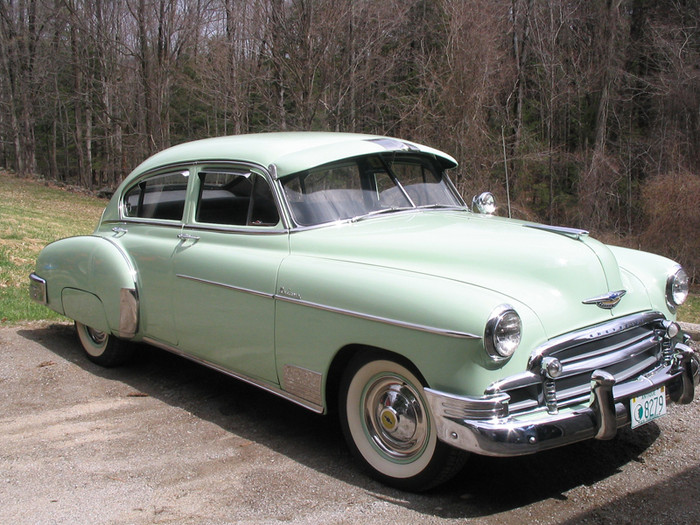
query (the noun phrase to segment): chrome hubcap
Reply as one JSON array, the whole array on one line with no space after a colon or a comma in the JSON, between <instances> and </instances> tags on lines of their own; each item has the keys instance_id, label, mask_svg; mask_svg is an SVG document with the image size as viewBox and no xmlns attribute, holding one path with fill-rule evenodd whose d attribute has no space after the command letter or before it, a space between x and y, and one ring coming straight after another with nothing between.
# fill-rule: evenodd
<instances>
[{"instance_id":1,"label":"chrome hubcap","mask_svg":"<svg viewBox=\"0 0 700 525\"><path fill-rule=\"evenodd\" d=\"M98 346L104 344L107 338L107 333L88 327L86 327L86 331L91 340Z\"/></svg>"},{"instance_id":2,"label":"chrome hubcap","mask_svg":"<svg viewBox=\"0 0 700 525\"><path fill-rule=\"evenodd\" d=\"M362 409L366 428L374 444L385 454L395 459L402 460L409 460L423 451L428 435L428 424L427 415L421 403L420 397L413 387L399 377L391 376L379 378L370 384L365 391Z\"/></svg>"}]
</instances>

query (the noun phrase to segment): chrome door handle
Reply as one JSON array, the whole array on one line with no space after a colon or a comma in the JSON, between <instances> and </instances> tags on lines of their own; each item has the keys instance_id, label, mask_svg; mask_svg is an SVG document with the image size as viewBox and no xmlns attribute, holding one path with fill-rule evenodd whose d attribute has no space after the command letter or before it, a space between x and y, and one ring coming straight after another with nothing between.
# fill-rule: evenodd
<instances>
[{"instance_id":1,"label":"chrome door handle","mask_svg":"<svg viewBox=\"0 0 700 525\"><path fill-rule=\"evenodd\" d=\"M177 235L178 238L182 240L193 240L195 241L200 239L200 237L184 233L181 233Z\"/></svg>"},{"instance_id":2,"label":"chrome door handle","mask_svg":"<svg viewBox=\"0 0 700 525\"><path fill-rule=\"evenodd\" d=\"M123 233L127 233L129 231L125 228L119 227L120 226L115 226L110 230L117 234Z\"/></svg>"}]
</instances>

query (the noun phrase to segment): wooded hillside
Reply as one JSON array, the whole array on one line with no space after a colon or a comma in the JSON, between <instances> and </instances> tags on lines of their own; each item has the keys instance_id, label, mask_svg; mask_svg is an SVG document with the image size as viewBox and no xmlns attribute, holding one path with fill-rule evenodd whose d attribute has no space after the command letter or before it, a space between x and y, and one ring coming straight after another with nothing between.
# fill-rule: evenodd
<instances>
[{"instance_id":1,"label":"wooded hillside","mask_svg":"<svg viewBox=\"0 0 700 525\"><path fill-rule=\"evenodd\" d=\"M467 199L486 188L496 193L503 214L507 214L509 196L513 216L583 228L680 259L698 280L700 224L700 2L693 0L0 0L0 166L94 189L115 185L146 156L172 144L208 136L277 130L330 130L380 133L418 141L450 152L461 164L452 176Z\"/></svg>"}]
</instances>

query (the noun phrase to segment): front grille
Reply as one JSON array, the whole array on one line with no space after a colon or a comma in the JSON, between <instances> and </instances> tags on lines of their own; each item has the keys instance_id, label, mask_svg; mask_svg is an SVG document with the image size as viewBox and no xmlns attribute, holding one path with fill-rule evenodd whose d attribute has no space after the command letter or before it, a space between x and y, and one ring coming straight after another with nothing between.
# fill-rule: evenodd
<instances>
[{"instance_id":1,"label":"front grille","mask_svg":"<svg viewBox=\"0 0 700 525\"><path fill-rule=\"evenodd\" d=\"M628 317L557 338L537 349L532 353L527 371L494 383L486 390L486 394L505 393L510 394L509 413L516 414L546 407L553 414L559 409L587 401L590 397L592 371L602 370L614 375L617 385L631 381L659 367L668 358L664 351L669 344L664 337L665 331L662 314L643 314ZM548 357L557 358L562 363L562 375L554 379L547 378L540 370L542 360Z\"/></svg>"}]
</instances>

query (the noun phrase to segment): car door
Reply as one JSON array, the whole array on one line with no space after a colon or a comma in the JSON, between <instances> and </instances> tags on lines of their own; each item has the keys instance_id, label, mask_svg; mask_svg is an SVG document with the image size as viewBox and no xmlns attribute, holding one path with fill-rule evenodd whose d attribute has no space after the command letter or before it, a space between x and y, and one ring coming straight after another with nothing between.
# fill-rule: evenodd
<instances>
[{"instance_id":1,"label":"car door","mask_svg":"<svg viewBox=\"0 0 700 525\"><path fill-rule=\"evenodd\" d=\"M180 347L184 352L232 371L277 384L274 350L274 322L277 273L280 263L288 255L288 235L282 224L270 185L263 175L242 167L238 168L200 168L194 182L198 190L194 192L196 202L191 219L183 228L182 239L173 256L173 274L178 300L173 303L175 323Z\"/></svg>"},{"instance_id":2,"label":"car door","mask_svg":"<svg viewBox=\"0 0 700 525\"><path fill-rule=\"evenodd\" d=\"M180 235L188 187L189 171L184 169L150 174L139 181L126 191L122 203L122 222L112 227L112 240L122 246L132 259L137 275L140 310L140 330L146 337L177 346L177 334L174 328L172 306L177 297L173 294L172 257L181 243Z\"/></svg>"}]
</instances>

